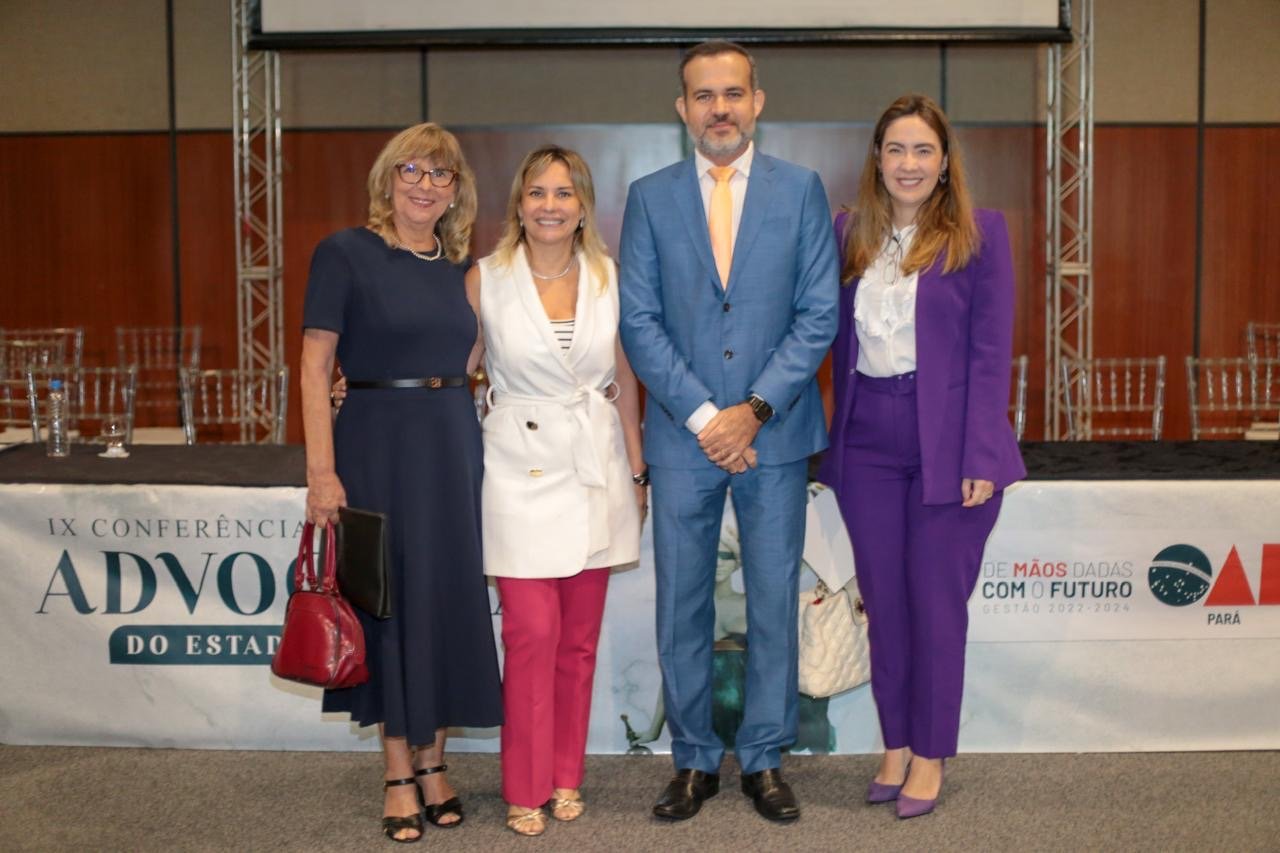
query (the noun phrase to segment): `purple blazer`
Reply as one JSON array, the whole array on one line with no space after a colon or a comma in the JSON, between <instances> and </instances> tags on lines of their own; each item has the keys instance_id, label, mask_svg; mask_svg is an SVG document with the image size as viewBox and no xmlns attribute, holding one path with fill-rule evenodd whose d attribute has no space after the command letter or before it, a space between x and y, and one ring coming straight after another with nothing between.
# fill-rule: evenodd
<instances>
[{"instance_id":1,"label":"purple blazer","mask_svg":"<svg viewBox=\"0 0 1280 853\"><path fill-rule=\"evenodd\" d=\"M991 480L998 491L1027 475L1008 416L1011 377L1014 286L1011 254L1005 221L1000 211L976 210L975 216L981 239L979 251L963 269L943 275L940 260L919 273L916 301L917 399L924 504L943 504L961 502L961 478ZM830 430L830 442L816 478L841 493L845 469L845 432L855 394L858 343L853 316L857 280L841 288L838 332L833 347L832 369L835 405ZM836 218L835 228L842 255L847 212Z\"/></svg>"}]
</instances>

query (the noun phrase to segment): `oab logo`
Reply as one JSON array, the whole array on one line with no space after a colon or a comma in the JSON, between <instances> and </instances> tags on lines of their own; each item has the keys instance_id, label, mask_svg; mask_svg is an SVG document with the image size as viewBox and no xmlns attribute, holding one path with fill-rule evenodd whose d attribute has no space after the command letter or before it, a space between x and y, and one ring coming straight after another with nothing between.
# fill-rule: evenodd
<instances>
[{"instance_id":1,"label":"oab logo","mask_svg":"<svg viewBox=\"0 0 1280 853\"><path fill-rule=\"evenodd\" d=\"M1213 570L1207 556L1197 548L1183 544L1176 544L1163 549L1154 558L1148 572L1148 581L1152 592L1159 601L1170 606L1186 606L1199 601L1210 588Z\"/></svg>"},{"instance_id":2,"label":"oab logo","mask_svg":"<svg viewBox=\"0 0 1280 853\"><path fill-rule=\"evenodd\" d=\"M1204 552L1193 545L1176 544L1165 548L1155 555L1148 570L1148 581L1152 594L1165 605L1184 607L1204 600L1204 607L1234 607L1260 605L1280 605L1280 544L1267 544L1262 547L1260 576L1256 597L1237 548L1232 546L1215 579L1213 566Z\"/></svg>"}]
</instances>

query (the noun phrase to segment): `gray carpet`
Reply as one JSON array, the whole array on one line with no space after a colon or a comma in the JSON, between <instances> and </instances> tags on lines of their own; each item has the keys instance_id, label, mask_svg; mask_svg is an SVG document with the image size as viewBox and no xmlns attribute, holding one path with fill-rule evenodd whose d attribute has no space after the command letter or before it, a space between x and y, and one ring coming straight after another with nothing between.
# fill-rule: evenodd
<instances>
[{"instance_id":1,"label":"gray carpet","mask_svg":"<svg viewBox=\"0 0 1280 853\"><path fill-rule=\"evenodd\" d=\"M1280 851L1280 752L1051 755L962 755L948 764L944 795L934 815L897 822L890 806L865 806L859 799L877 761L871 756L788 757L783 768L799 796L804 815L795 825L777 826L760 819L740 792L735 768L727 760L722 792L692 821L670 824L649 817L649 807L672 771L668 757L599 756L588 758L587 814L575 824L552 824L541 839L518 838L504 828L496 755L450 755L451 777L467 805L467 823L453 831L429 827L419 847L394 847L379 835L381 761L373 753L285 753L0 746L0 850L189 851L331 851L383 849L470 851L811 851L861 850L998 851Z\"/></svg>"}]
</instances>

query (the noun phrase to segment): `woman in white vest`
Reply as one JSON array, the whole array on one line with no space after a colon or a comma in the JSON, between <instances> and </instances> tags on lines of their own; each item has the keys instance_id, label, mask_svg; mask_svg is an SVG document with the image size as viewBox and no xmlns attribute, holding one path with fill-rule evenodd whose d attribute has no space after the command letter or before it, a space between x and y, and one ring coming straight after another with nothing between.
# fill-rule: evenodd
<instances>
[{"instance_id":1,"label":"woman in white vest","mask_svg":"<svg viewBox=\"0 0 1280 853\"><path fill-rule=\"evenodd\" d=\"M597 645L610 567L636 562L647 481L641 451L638 384L618 341L619 302L616 271L594 222L594 191L588 166L576 152L548 145L527 155L513 180L504 233L495 251L467 272L466 282L472 305L478 304L489 389L489 412L483 423L485 473L481 495L485 574L496 577L502 608L502 638L505 648L502 747L503 795L509 806L507 825L517 833L538 836L547 826L546 802L556 820L571 821L583 813L581 786Z\"/></svg>"}]
</instances>

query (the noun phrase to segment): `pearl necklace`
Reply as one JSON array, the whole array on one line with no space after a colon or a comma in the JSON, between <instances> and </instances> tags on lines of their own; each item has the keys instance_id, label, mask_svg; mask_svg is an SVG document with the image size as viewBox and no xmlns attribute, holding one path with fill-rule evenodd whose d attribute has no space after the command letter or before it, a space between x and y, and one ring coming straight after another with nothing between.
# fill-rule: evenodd
<instances>
[{"instance_id":1,"label":"pearl necklace","mask_svg":"<svg viewBox=\"0 0 1280 853\"><path fill-rule=\"evenodd\" d=\"M559 273L551 275L544 275L539 273L530 266L530 273L536 278L542 280L554 280L565 276L572 268L576 261L576 256L570 258L568 265Z\"/></svg>"},{"instance_id":2,"label":"pearl necklace","mask_svg":"<svg viewBox=\"0 0 1280 853\"><path fill-rule=\"evenodd\" d=\"M443 244L441 239L437 236L434 254L428 255L404 245L399 245L400 248L408 252L416 258L428 262L437 260L442 257L443 249Z\"/></svg>"}]
</instances>

